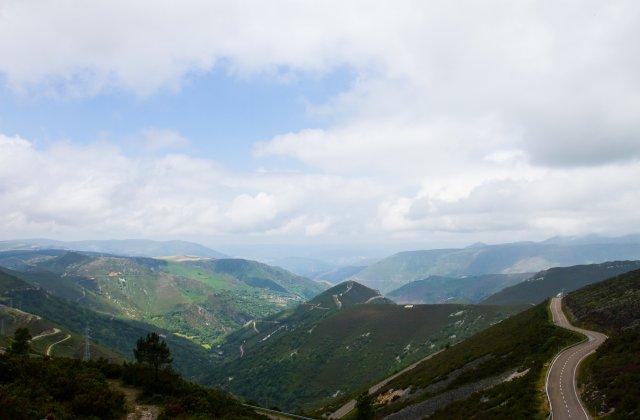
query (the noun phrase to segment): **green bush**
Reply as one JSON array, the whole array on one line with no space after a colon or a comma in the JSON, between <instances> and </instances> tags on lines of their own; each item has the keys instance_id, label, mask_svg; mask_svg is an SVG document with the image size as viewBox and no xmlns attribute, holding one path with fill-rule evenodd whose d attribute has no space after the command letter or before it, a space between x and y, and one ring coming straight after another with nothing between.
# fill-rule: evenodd
<instances>
[{"instance_id":1,"label":"green bush","mask_svg":"<svg viewBox=\"0 0 640 420\"><path fill-rule=\"evenodd\" d=\"M105 419L120 418L124 413L124 396L120 392L110 389L103 374L93 366L76 360L62 359L49 360L1 355L0 360L0 410L4 418L19 419L43 418L50 414L58 418L97 417Z\"/></svg>"}]
</instances>

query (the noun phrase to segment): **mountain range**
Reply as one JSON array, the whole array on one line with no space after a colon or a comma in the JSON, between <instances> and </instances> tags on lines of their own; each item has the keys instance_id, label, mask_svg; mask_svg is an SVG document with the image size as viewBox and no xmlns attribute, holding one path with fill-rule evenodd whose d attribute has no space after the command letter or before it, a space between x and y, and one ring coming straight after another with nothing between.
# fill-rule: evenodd
<instances>
[{"instance_id":1,"label":"mountain range","mask_svg":"<svg viewBox=\"0 0 640 420\"><path fill-rule=\"evenodd\" d=\"M25 239L21 240L0 241L0 251L21 250L47 250L56 249L103 253L118 255L155 257L180 255L213 258L229 258L224 254L199 244L191 242L177 240L167 241L158 241L142 239L107 240L63 241L47 239Z\"/></svg>"},{"instance_id":2,"label":"mountain range","mask_svg":"<svg viewBox=\"0 0 640 420\"><path fill-rule=\"evenodd\" d=\"M530 277L531 273L517 273L513 274L490 274L456 277L430 276L425 279L410 282L386 294L387 297L398 303L417 303L421 304L442 303L477 303L488 296L505 288L521 282Z\"/></svg>"},{"instance_id":3,"label":"mountain range","mask_svg":"<svg viewBox=\"0 0 640 420\"><path fill-rule=\"evenodd\" d=\"M37 249L0 251L0 347L8 348L10 334L22 326L33 332L32 347L36 355L83 358L87 341L92 358L103 357L117 363L128 360L138 338L157 331L170 347L176 370L191 380L220 388L253 403L317 417L353 410L355 397L374 384L371 399L376 416L394 418L545 417L544 396L538 390L547 364L560 349L581 339L578 335L551 324L546 299L564 292L565 310L575 324L607 333L611 338L583 365L584 396L591 411L599 416L614 413L632 418L640 407L638 399L626 391L640 385L634 363L640 355L639 261L614 261L549 268L535 273L504 273L428 275L384 293L353 280L376 266L335 268L312 280L277 267L245 259L199 257L194 255L126 256L103 252ZM591 255L634 251L632 244L594 244L585 239L557 238L533 246L520 244L493 246L478 244L466 249L425 251L436 266L483 268L494 269L524 255L540 255L540 247L562 247L565 256L581 248ZM397 265L409 254L404 273L421 272L424 254L411 252L389 257ZM473 261L468 259L471 251L478 253ZM328 290L328 282L340 282Z\"/></svg>"},{"instance_id":4,"label":"mountain range","mask_svg":"<svg viewBox=\"0 0 640 420\"><path fill-rule=\"evenodd\" d=\"M233 393L269 406L274 405L283 409L299 411L320 410L370 382L390 374L424 357L504 319L518 310L514 307L494 307L467 305L397 305L383 297L376 291L352 281L348 281L335 286L296 308L248 324L228 337L218 350L224 359L223 363L214 369L209 382Z\"/></svg>"},{"instance_id":5,"label":"mountain range","mask_svg":"<svg viewBox=\"0 0 640 420\"><path fill-rule=\"evenodd\" d=\"M307 300L326 288L323 284L298 276L279 268L252 261L236 259L166 259L116 256L112 255L58 250L8 251L0 253L0 266L53 294L89 309L118 317L142 321L181 335L208 347L221 337L251 319L260 318Z\"/></svg>"},{"instance_id":6,"label":"mountain range","mask_svg":"<svg viewBox=\"0 0 640 420\"><path fill-rule=\"evenodd\" d=\"M555 267L597 263L616 260L631 260L640 259L640 243L635 235L622 238L608 238L592 239L595 243L584 240L552 240L548 242L527 242L493 245L477 244L470 247L458 249L440 249L420 251L410 251L398 253L369 266L353 276L352 279L382 292L386 293L413 281L424 279L431 275L448 276L468 276L484 274L502 274L535 272Z\"/></svg>"},{"instance_id":7,"label":"mountain range","mask_svg":"<svg viewBox=\"0 0 640 420\"><path fill-rule=\"evenodd\" d=\"M588 285L631 271L640 269L640 261L613 261L599 264L580 265L568 267L555 267L548 270L541 271L525 281L504 289L488 297L481 302L482 304L499 305L530 304L536 304L561 292L567 293Z\"/></svg>"}]
</instances>

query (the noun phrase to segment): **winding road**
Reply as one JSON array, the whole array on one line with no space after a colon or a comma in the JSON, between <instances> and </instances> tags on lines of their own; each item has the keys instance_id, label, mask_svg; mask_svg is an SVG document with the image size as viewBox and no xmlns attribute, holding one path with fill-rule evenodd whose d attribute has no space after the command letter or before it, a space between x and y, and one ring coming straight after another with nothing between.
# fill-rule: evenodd
<instances>
[{"instance_id":1,"label":"winding road","mask_svg":"<svg viewBox=\"0 0 640 420\"><path fill-rule=\"evenodd\" d=\"M31 338L31 342L36 341L42 338L53 335L58 334L61 330L57 328L53 328L52 330L46 330L35 336Z\"/></svg>"},{"instance_id":2,"label":"winding road","mask_svg":"<svg viewBox=\"0 0 640 420\"><path fill-rule=\"evenodd\" d=\"M550 308L555 325L586 335L587 340L567 348L559 353L552 362L547 375L545 386L551 409L551 419L556 420L562 420L566 419L577 420L589 419L591 418L580 400L577 389L576 380L578 366L585 358L596 350L608 337L604 334L575 327L568 320L562 309L562 298L557 297L551 299Z\"/></svg>"},{"instance_id":3,"label":"winding road","mask_svg":"<svg viewBox=\"0 0 640 420\"><path fill-rule=\"evenodd\" d=\"M71 334L67 334L64 338L58 341L51 344L47 347L45 352L46 356L51 356L51 352L54 346L63 342L71 338Z\"/></svg>"}]
</instances>

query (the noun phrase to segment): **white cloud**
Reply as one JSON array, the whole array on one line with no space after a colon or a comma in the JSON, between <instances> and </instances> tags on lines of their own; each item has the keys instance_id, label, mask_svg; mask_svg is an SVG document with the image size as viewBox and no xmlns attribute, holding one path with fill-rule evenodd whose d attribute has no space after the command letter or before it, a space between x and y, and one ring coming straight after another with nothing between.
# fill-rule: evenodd
<instances>
[{"instance_id":1,"label":"white cloud","mask_svg":"<svg viewBox=\"0 0 640 420\"><path fill-rule=\"evenodd\" d=\"M119 237L144 236L161 237L186 235L204 237L214 235L252 234L301 236L322 234L330 224L329 219L335 210L344 207L360 216L380 193L380 189L358 179L345 179L333 176L286 173L231 173L210 160L175 154L137 158L126 157L119 149L103 144L76 146L69 143L55 143L49 149L38 148L25 139L0 135L0 216L4 221L0 229L0 237L48 236L78 236ZM341 218L342 223L351 223L352 214L345 210Z\"/></svg>"},{"instance_id":2,"label":"white cloud","mask_svg":"<svg viewBox=\"0 0 640 420\"><path fill-rule=\"evenodd\" d=\"M337 238L344 240L370 238L410 238L416 240L440 233L460 234L464 237L487 235L550 235L556 233L576 234L590 232L619 233L640 228L636 210L640 204L640 194L632 181L640 178L640 166L637 162L594 167L539 169L518 162L520 175L499 168L468 175L400 184L380 178L296 173L231 173L212 161L177 154L134 159L123 155L119 149L103 144L78 146L68 143L57 143L48 148L38 148L24 138L0 136L0 217L4 220L0 232L3 237L43 236L126 237L225 236L234 235ZM416 185L407 191L406 184Z\"/></svg>"},{"instance_id":3,"label":"white cloud","mask_svg":"<svg viewBox=\"0 0 640 420\"><path fill-rule=\"evenodd\" d=\"M266 223L270 223L281 213L284 202L278 200L275 196L262 192L253 196L246 194L241 194L234 198L226 214L231 221L240 228L250 230Z\"/></svg>"},{"instance_id":4,"label":"white cloud","mask_svg":"<svg viewBox=\"0 0 640 420\"><path fill-rule=\"evenodd\" d=\"M46 90L73 95L95 95L119 89L146 96L163 89L179 89L184 81L223 62L232 76L272 75L275 81L284 74L303 72L323 74L345 65L355 75L352 87L314 109L334 116L331 126L281 134L255 145L255 158L285 156L305 165L306 173L228 173L214 161L177 154L135 160L104 144L79 147L67 143L40 150L24 139L2 137L0 148L1 215L8 221L4 232L88 229L159 234L180 233L387 237L395 235L421 236L446 232L474 235L582 233L590 231L621 232L640 229L635 210L640 202L635 186L640 178L640 43L640 27L637 23L640 2L599 2L594 0L545 2L405 1L375 3L360 1L299 2L186 1L171 3L114 1L100 4L70 1L4 2L0 8L0 71L14 88L28 93ZM151 147L174 148L189 144L178 132L157 129L147 132Z\"/></svg>"},{"instance_id":5,"label":"white cloud","mask_svg":"<svg viewBox=\"0 0 640 420\"><path fill-rule=\"evenodd\" d=\"M189 145L189 141L176 130L166 129L162 129L154 127L149 127L151 128L144 129L142 133L145 147L150 151L156 151L170 149L181 149L186 147Z\"/></svg>"}]
</instances>

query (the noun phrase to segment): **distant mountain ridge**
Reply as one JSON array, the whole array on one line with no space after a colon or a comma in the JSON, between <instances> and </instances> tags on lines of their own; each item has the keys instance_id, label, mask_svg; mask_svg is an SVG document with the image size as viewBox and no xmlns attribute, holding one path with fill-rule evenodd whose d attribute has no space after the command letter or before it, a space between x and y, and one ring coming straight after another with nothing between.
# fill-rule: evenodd
<instances>
[{"instance_id":1,"label":"distant mountain ridge","mask_svg":"<svg viewBox=\"0 0 640 420\"><path fill-rule=\"evenodd\" d=\"M634 234L624 238L607 238L611 243L592 243L588 240L563 240L557 239L545 242L527 242L492 245L481 245L458 249L441 249L418 251L409 251L398 253L369 266L351 278L356 281L386 293L412 281L423 279L431 275L450 276L535 272L554 267L596 263L617 260L633 260L640 259L640 242Z\"/></svg>"},{"instance_id":2,"label":"distant mountain ridge","mask_svg":"<svg viewBox=\"0 0 640 420\"><path fill-rule=\"evenodd\" d=\"M439 303L477 303L483 299L507 287L521 282L532 276L532 273L518 273L514 274L491 274L472 276L455 277L435 276L430 276L425 279L414 281L404 285L386 294L387 297L398 303L428 304Z\"/></svg>"},{"instance_id":3,"label":"distant mountain ridge","mask_svg":"<svg viewBox=\"0 0 640 420\"><path fill-rule=\"evenodd\" d=\"M19 240L0 241L0 251L21 250L57 249L92 252L128 256L138 256L155 257L179 255L183 255L213 258L229 258L224 254L196 243L178 240L160 241L141 239L107 240L63 241L45 239L26 239Z\"/></svg>"},{"instance_id":4,"label":"distant mountain ridge","mask_svg":"<svg viewBox=\"0 0 640 420\"><path fill-rule=\"evenodd\" d=\"M345 266L337 268L322 273L314 277L314 280L319 281L325 281L330 283L335 284L342 282L362 271L367 266Z\"/></svg>"},{"instance_id":5,"label":"distant mountain ridge","mask_svg":"<svg viewBox=\"0 0 640 420\"><path fill-rule=\"evenodd\" d=\"M484 299L481 303L495 305L524 304L536 304L561 292L567 293L612 277L635 270L640 269L640 261L613 261L599 264L579 265L567 267L556 267L539 272L526 281L504 289Z\"/></svg>"}]
</instances>

